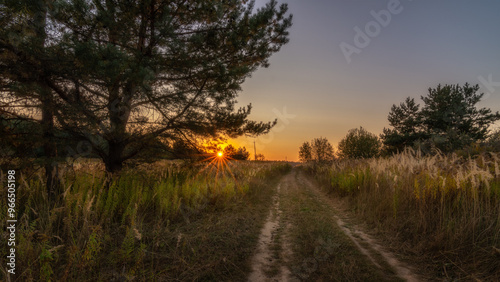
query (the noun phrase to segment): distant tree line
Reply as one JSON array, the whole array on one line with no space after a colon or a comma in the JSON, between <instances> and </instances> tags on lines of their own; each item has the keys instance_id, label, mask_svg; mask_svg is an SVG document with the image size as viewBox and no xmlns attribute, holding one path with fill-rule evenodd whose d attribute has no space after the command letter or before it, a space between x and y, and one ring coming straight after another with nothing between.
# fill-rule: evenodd
<instances>
[{"instance_id":1,"label":"distant tree line","mask_svg":"<svg viewBox=\"0 0 500 282\"><path fill-rule=\"evenodd\" d=\"M229 144L224 148L223 153L228 159L241 160L249 160L250 156L250 153L245 149L247 148L243 147L235 148L233 145Z\"/></svg>"},{"instance_id":2,"label":"distant tree line","mask_svg":"<svg viewBox=\"0 0 500 282\"><path fill-rule=\"evenodd\" d=\"M344 159L369 158L378 156L380 151L381 143L377 136L360 127L359 129L357 128L349 130L348 134L339 142L336 154L333 147L329 141L325 137L316 138L309 142L304 142L299 149L299 160L303 162L312 162L320 164L329 163L337 158Z\"/></svg>"},{"instance_id":3,"label":"distant tree line","mask_svg":"<svg viewBox=\"0 0 500 282\"><path fill-rule=\"evenodd\" d=\"M265 156L262 154L256 154L255 159L255 160L259 161L263 161L265 160Z\"/></svg>"},{"instance_id":4,"label":"distant tree line","mask_svg":"<svg viewBox=\"0 0 500 282\"><path fill-rule=\"evenodd\" d=\"M333 147L329 141L323 137L313 139L309 142L304 142L299 150L299 159L304 162L308 162L313 161L319 163L326 163L330 162L334 160L334 151Z\"/></svg>"},{"instance_id":5,"label":"distant tree line","mask_svg":"<svg viewBox=\"0 0 500 282\"><path fill-rule=\"evenodd\" d=\"M408 147L416 149L428 154L436 152L448 153L462 151L468 154L476 152L480 149L494 151L500 151L500 131L490 132L489 128L492 124L500 119L500 112L493 112L487 108L476 108L484 94L478 92L479 85L472 86L467 83L463 85L439 85L435 88L428 88L428 96L420 96L424 104L422 108L414 99L409 97L399 105L393 105L388 116L388 120L391 128L384 128L382 133L379 137L367 131L362 127L350 130L344 138L339 142L336 157L344 159L369 158L393 154L402 151ZM316 162L323 160L313 155L318 146L315 140L303 143L299 150L299 159L304 162L314 161ZM322 143L329 143L325 138Z\"/></svg>"}]
</instances>

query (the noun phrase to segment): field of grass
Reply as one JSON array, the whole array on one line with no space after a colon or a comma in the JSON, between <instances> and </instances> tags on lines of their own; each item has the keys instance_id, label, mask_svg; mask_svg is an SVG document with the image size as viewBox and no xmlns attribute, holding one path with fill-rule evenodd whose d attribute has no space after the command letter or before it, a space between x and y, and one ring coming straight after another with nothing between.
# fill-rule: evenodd
<instances>
[{"instance_id":1,"label":"field of grass","mask_svg":"<svg viewBox=\"0 0 500 282\"><path fill-rule=\"evenodd\" d=\"M43 170L28 174L20 170L17 174L17 228L16 233L17 265L15 278L19 281L51 281L154 280L176 281L183 280L239 280L249 272L248 260L254 249L259 228L264 217L262 213L270 203L273 183L291 167L286 163L266 162L231 162L223 168L212 165L186 168L175 162L161 162L126 170L112 180L108 180L101 163L79 163L76 167L61 172L60 178L64 189L62 200L53 207L49 207L43 180ZM6 171L1 171L2 187L6 187ZM7 248L1 248L2 266L7 255ZM7 214L7 205L0 205L0 214ZM6 199L6 189L1 189L0 197ZM3 269L0 280L7 281L7 276ZM2 219L0 226L4 231L6 222Z\"/></svg>"},{"instance_id":2,"label":"field of grass","mask_svg":"<svg viewBox=\"0 0 500 282\"><path fill-rule=\"evenodd\" d=\"M350 242L332 222L333 215L328 205L319 204L304 178L297 178L297 173L280 178L292 169L288 163L231 161L226 165L201 163L187 166L180 162L165 161L129 168L111 179L106 174L101 163L83 161L59 171L64 193L55 206L49 206L44 183L43 170L21 170L17 172L16 212L18 220L16 234L17 265L15 277L17 281L101 281L105 280L174 281L244 281L251 270L250 261L255 251L259 233L275 197L277 182L282 184L281 198L284 222L280 232L288 235L292 259L278 258L278 264L287 264L295 276L310 279L367 279L378 276L382 280L398 279L358 262L363 261ZM500 155L489 154L467 159L451 155L421 156L418 152L407 151L389 158L338 161L331 166L304 165L304 169L313 175L330 195L344 199L355 213L385 240L386 244L413 266L426 272L427 277L448 280L500 280ZM317 249L325 239L336 249L327 256L318 256ZM0 248L1 262L4 266L8 248ZM2 171L0 177L5 188L7 178L6 171ZM0 281L9 280L2 266ZM7 214L7 205L1 205L0 213ZM0 196L7 198L6 189L1 189ZM2 220L0 226L5 230L7 222ZM306 265L312 258L318 264Z\"/></svg>"},{"instance_id":3,"label":"field of grass","mask_svg":"<svg viewBox=\"0 0 500 282\"><path fill-rule=\"evenodd\" d=\"M394 157L364 160L339 161L332 166L311 166L307 168L323 185L328 191L347 200L356 213L384 236L398 252L421 260L413 262L427 269L438 279L472 279L500 280L500 156L496 154L489 154L467 159L440 155L425 157L416 152L407 151Z\"/></svg>"}]
</instances>

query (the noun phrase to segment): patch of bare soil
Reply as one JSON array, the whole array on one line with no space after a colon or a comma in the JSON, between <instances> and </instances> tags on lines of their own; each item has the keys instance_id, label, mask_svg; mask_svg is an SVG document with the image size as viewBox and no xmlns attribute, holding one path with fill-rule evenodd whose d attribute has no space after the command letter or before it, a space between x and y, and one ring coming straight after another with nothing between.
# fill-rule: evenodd
<instances>
[{"instance_id":1,"label":"patch of bare soil","mask_svg":"<svg viewBox=\"0 0 500 282\"><path fill-rule=\"evenodd\" d=\"M247 280L253 282L262 281L291 281L291 272L284 263L285 257L289 256L291 251L289 244L286 239L286 229L289 228L283 221L281 217L280 203L281 183L277 186L277 192L273 199L273 205L267 218L266 222L263 227L260 234L257 250L252 259L252 271Z\"/></svg>"}]
</instances>

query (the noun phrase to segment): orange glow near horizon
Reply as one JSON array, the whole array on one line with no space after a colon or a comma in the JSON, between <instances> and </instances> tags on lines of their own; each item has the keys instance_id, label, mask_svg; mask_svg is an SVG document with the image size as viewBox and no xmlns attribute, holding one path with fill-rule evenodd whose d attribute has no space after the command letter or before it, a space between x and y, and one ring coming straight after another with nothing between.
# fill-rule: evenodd
<instances>
[{"instance_id":1,"label":"orange glow near horizon","mask_svg":"<svg viewBox=\"0 0 500 282\"><path fill-rule=\"evenodd\" d=\"M223 157L223 152L221 151L220 150L217 154L217 155L219 158Z\"/></svg>"}]
</instances>

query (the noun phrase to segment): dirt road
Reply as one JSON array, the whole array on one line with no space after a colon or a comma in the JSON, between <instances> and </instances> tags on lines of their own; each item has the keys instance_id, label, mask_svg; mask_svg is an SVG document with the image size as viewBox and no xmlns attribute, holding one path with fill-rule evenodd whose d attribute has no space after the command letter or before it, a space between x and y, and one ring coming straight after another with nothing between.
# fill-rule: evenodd
<instances>
[{"instance_id":1,"label":"dirt road","mask_svg":"<svg viewBox=\"0 0 500 282\"><path fill-rule=\"evenodd\" d=\"M298 168L294 168L290 173L284 176L276 188L276 193L273 199L273 205L269 212L267 220L261 231L258 245L252 260L252 273L248 276L248 281L422 281L412 269L403 263L382 244L370 236L360 227L354 224L340 204L323 193L315 182Z\"/></svg>"}]
</instances>

